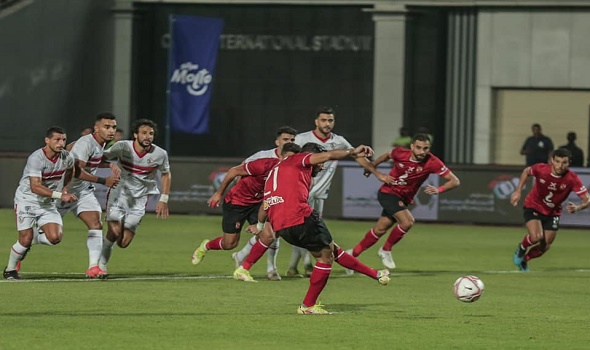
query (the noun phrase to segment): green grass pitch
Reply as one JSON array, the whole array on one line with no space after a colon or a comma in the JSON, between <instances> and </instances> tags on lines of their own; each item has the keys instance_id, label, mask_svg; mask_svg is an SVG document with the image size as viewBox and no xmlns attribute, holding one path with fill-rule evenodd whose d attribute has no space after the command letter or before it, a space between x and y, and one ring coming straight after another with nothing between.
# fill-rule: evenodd
<instances>
[{"instance_id":1,"label":"green grass pitch","mask_svg":"<svg viewBox=\"0 0 590 350\"><path fill-rule=\"evenodd\" d=\"M266 281L266 257L251 270L258 283L246 283L232 279L233 263L227 251L210 251L198 267L190 263L191 253L202 239L220 235L220 216L172 216L166 221L147 214L130 248L114 250L109 269L112 278L106 281L86 281L83 274L87 266L86 228L71 215L64 220L64 241L55 247L35 245L22 265L23 282L0 281L0 349L585 349L589 348L590 294L590 234L587 230L562 228L550 252L530 264L531 273L518 273L512 263L512 254L525 232L523 227L463 226L419 222L392 251L398 268L392 271L391 284L383 286L364 276L345 276L343 268L335 264L330 280L320 299L333 314L325 316L296 315L296 310L308 287L308 279L284 279L278 282ZM337 243L346 249L357 243L374 222L327 220L328 225ZM485 293L479 301L469 304L457 301L452 294L452 285L457 276L475 274L486 284ZM17 236L12 210L0 210L0 260L7 261L10 248ZM379 243L359 257L371 267L382 268L377 254ZM282 241L279 257L280 273L286 273L291 247ZM240 248L251 235L244 232Z\"/></svg>"}]
</instances>

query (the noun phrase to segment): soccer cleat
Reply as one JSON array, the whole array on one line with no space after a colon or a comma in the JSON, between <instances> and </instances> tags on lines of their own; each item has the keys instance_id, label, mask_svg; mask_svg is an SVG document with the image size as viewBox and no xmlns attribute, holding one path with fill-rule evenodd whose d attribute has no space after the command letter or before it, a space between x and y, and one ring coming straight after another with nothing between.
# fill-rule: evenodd
<instances>
[{"instance_id":1,"label":"soccer cleat","mask_svg":"<svg viewBox=\"0 0 590 350\"><path fill-rule=\"evenodd\" d=\"M304 276L306 277L310 277L313 271L313 266L311 265L305 265L304 268Z\"/></svg>"},{"instance_id":2,"label":"soccer cleat","mask_svg":"<svg viewBox=\"0 0 590 350\"><path fill-rule=\"evenodd\" d=\"M280 281L281 279L281 277L276 270L272 270L274 271L268 272L267 276L268 280L273 281Z\"/></svg>"},{"instance_id":3,"label":"soccer cleat","mask_svg":"<svg viewBox=\"0 0 590 350\"><path fill-rule=\"evenodd\" d=\"M236 252L234 252L231 256L231 257L234 261L236 270L241 265L242 261L240 261L238 257L238 253Z\"/></svg>"},{"instance_id":4,"label":"soccer cleat","mask_svg":"<svg viewBox=\"0 0 590 350\"><path fill-rule=\"evenodd\" d=\"M521 258L521 260L520 264L517 265L520 271L523 272L529 272L530 270L528 268L528 262L523 258Z\"/></svg>"},{"instance_id":5,"label":"soccer cleat","mask_svg":"<svg viewBox=\"0 0 590 350\"><path fill-rule=\"evenodd\" d=\"M244 267L239 267L234 271L233 275L234 279L243 280L241 281L250 282L259 282L255 280L254 280L249 271L243 268Z\"/></svg>"},{"instance_id":6,"label":"soccer cleat","mask_svg":"<svg viewBox=\"0 0 590 350\"><path fill-rule=\"evenodd\" d=\"M294 278L295 277L299 277L299 278L303 277L303 275L299 273L297 269L290 268L287 272L286 275L288 277Z\"/></svg>"},{"instance_id":7,"label":"soccer cleat","mask_svg":"<svg viewBox=\"0 0 590 350\"><path fill-rule=\"evenodd\" d=\"M388 285L388 284L390 281L390 276L389 278L390 273L389 270L385 269L383 270L378 271L377 276L377 277L379 284L384 285Z\"/></svg>"},{"instance_id":8,"label":"soccer cleat","mask_svg":"<svg viewBox=\"0 0 590 350\"><path fill-rule=\"evenodd\" d=\"M526 252L526 250L522 249L520 244L519 244L513 256L513 261L514 265L519 266L522 262L524 259L524 255Z\"/></svg>"},{"instance_id":9,"label":"soccer cleat","mask_svg":"<svg viewBox=\"0 0 590 350\"><path fill-rule=\"evenodd\" d=\"M14 270L8 271L7 272L6 267L3 272L3 277L8 280L21 280L21 278L19 275L18 271Z\"/></svg>"},{"instance_id":10,"label":"soccer cleat","mask_svg":"<svg viewBox=\"0 0 590 350\"><path fill-rule=\"evenodd\" d=\"M206 244L210 241L206 239L201 242L201 243L197 249L196 249L192 255L192 264L194 265L198 265L203 259L207 252Z\"/></svg>"},{"instance_id":11,"label":"soccer cleat","mask_svg":"<svg viewBox=\"0 0 590 350\"><path fill-rule=\"evenodd\" d=\"M391 251L386 251L381 248L378 251L378 256L381 258L383 265L389 269L393 269L397 267L396 266L391 254Z\"/></svg>"},{"instance_id":12,"label":"soccer cleat","mask_svg":"<svg viewBox=\"0 0 590 350\"><path fill-rule=\"evenodd\" d=\"M96 279L94 278L102 279L106 279L108 275L106 271L104 271L97 266L93 266L88 269L85 274L85 277L91 279Z\"/></svg>"},{"instance_id":13,"label":"soccer cleat","mask_svg":"<svg viewBox=\"0 0 590 350\"><path fill-rule=\"evenodd\" d=\"M306 307L302 305L300 305L297 311L298 314L305 315L326 315L331 314L333 313L329 312L323 308L323 305L319 304L317 304L310 307Z\"/></svg>"},{"instance_id":14,"label":"soccer cleat","mask_svg":"<svg viewBox=\"0 0 590 350\"><path fill-rule=\"evenodd\" d=\"M355 271L351 269L345 268L345 273L348 277L349 276L353 275ZM345 251L347 252L345 253L347 253L352 256L353 252L353 249L349 249Z\"/></svg>"}]
</instances>

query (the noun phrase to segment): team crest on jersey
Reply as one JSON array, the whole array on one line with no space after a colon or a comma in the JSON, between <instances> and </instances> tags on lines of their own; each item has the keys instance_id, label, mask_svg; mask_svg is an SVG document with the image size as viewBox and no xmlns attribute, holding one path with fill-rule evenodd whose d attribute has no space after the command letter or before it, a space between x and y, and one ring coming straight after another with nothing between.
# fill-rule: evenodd
<instances>
[{"instance_id":1,"label":"team crest on jersey","mask_svg":"<svg viewBox=\"0 0 590 350\"><path fill-rule=\"evenodd\" d=\"M564 190L565 189L567 185L565 184L561 184L560 186L560 190Z\"/></svg>"},{"instance_id":2,"label":"team crest on jersey","mask_svg":"<svg viewBox=\"0 0 590 350\"><path fill-rule=\"evenodd\" d=\"M423 170L423 168L419 166L419 167L416 168L416 172L422 172Z\"/></svg>"},{"instance_id":3,"label":"team crest on jersey","mask_svg":"<svg viewBox=\"0 0 590 350\"><path fill-rule=\"evenodd\" d=\"M151 158L147 158L147 163L149 164L151 164L155 161Z\"/></svg>"},{"instance_id":4,"label":"team crest on jersey","mask_svg":"<svg viewBox=\"0 0 590 350\"><path fill-rule=\"evenodd\" d=\"M541 179L539 180L541 184L545 184L546 181L543 179Z\"/></svg>"},{"instance_id":5,"label":"team crest on jersey","mask_svg":"<svg viewBox=\"0 0 590 350\"><path fill-rule=\"evenodd\" d=\"M239 221L235 223L235 227L236 229L240 229L241 228L241 224Z\"/></svg>"},{"instance_id":6,"label":"team crest on jersey","mask_svg":"<svg viewBox=\"0 0 590 350\"><path fill-rule=\"evenodd\" d=\"M403 201L399 201L398 204L399 207L405 207L405 203Z\"/></svg>"}]
</instances>

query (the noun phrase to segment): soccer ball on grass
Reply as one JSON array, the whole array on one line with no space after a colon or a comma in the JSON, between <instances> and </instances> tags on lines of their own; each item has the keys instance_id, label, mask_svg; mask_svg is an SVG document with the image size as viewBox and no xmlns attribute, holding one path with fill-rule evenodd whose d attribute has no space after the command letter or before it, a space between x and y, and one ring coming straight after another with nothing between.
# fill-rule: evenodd
<instances>
[{"instance_id":1,"label":"soccer ball on grass","mask_svg":"<svg viewBox=\"0 0 590 350\"><path fill-rule=\"evenodd\" d=\"M478 277L470 275L466 275L458 278L454 283L454 293L456 298L461 301L469 303L478 300L484 292L484 284Z\"/></svg>"}]
</instances>

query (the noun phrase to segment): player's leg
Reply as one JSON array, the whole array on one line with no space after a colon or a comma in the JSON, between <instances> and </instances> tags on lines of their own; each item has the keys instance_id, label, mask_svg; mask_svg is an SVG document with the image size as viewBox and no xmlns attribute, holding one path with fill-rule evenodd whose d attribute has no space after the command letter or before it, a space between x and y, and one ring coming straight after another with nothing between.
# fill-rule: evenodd
<instances>
[{"instance_id":1,"label":"player's leg","mask_svg":"<svg viewBox=\"0 0 590 350\"><path fill-rule=\"evenodd\" d=\"M250 253L252 249L252 248L258 239L258 235L253 235L241 250L232 254L232 259L234 260L236 268L243 262Z\"/></svg>"},{"instance_id":2,"label":"player's leg","mask_svg":"<svg viewBox=\"0 0 590 350\"><path fill-rule=\"evenodd\" d=\"M527 230L527 234L518 246L513 256L513 263L518 267L520 271L528 271L528 264L525 258L526 252L533 247L538 244L543 237L543 226L540 214L529 208L525 208L523 212L523 216Z\"/></svg>"},{"instance_id":3,"label":"player's leg","mask_svg":"<svg viewBox=\"0 0 590 350\"><path fill-rule=\"evenodd\" d=\"M382 236L387 232L387 230L393 226L395 222L391 217L387 216L381 216L378 220L374 227L369 230L365 235L363 239L354 247L350 253L350 254L357 258L361 253L374 245L378 240Z\"/></svg>"},{"instance_id":4,"label":"player's leg","mask_svg":"<svg viewBox=\"0 0 590 350\"><path fill-rule=\"evenodd\" d=\"M378 251L378 255L381 259L384 266L390 269L396 268L395 262L393 260L391 252L393 246L399 242L404 236L412 227L415 221L415 220L411 213L407 208L403 210L398 211L393 215L397 223L391 231L384 244Z\"/></svg>"},{"instance_id":5,"label":"player's leg","mask_svg":"<svg viewBox=\"0 0 590 350\"><path fill-rule=\"evenodd\" d=\"M85 223L88 229L87 239L88 259L88 268L85 275L90 278L94 278L103 273L98 266L102 250L103 239L102 230L102 224L100 216L101 212L99 211L84 211L79 213L78 217Z\"/></svg>"},{"instance_id":6,"label":"player's leg","mask_svg":"<svg viewBox=\"0 0 590 350\"><path fill-rule=\"evenodd\" d=\"M259 238L253 246L250 253L244 260L241 265L237 267L233 274L234 278L237 279L248 282L256 282L251 276L249 272L251 268L264 254L269 248L275 239L275 235L269 223L266 223L264 229L258 234L258 238Z\"/></svg>"},{"instance_id":7,"label":"player's leg","mask_svg":"<svg viewBox=\"0 0 590 350\"><path fill-rule=\"evenodd\" d=\"M292 250L289 265L288 270L286 274L289 277L303 277L303 275L299 273L298 268L298 266L299 262L304 255L307 254L307 250L303 248L295 246L292 246Z\"/></svg>"},{"instance_id":8,"label":"player's leg","mask_svg":"<svg viewBox=\"0 0 590 350\"><path fill-rule=\"evenodd\" d=\"M303 253L302 251L303 265L303 275L306 277L310 277L313 270L312 257L310 251L306 251ZM313 196L309 198L309 203L312 208L317 212L320 218L322 218L324 205L324 199Z\"/></svg>"},{"instance_id":9,"label":"player's leg","mask_svg":"<svg viewBox=\"0 0 590 350\"><path fill-rule=\"evenodd\" d=\"M121 221L116 220L112 221L107 221L107 233L103 238L101 254L99 260L99 265L100 270L104 272L106 278L107 270L107 265L110 259L115 243L119 241L120 237L122 237L124 229L124 219L121 219Z\"/></svg>"},{"instance_id":10,"label":"player's leg","mask_svg":"<svg viewBox=\"0 0 590 350\"><path fill-rule=\"evenodd\" d=\"M379 270L373 269L359 261L358 259L346 252L341 249L338 245L334 244L335 249L334 251L335 261L340 265L347 269L361 273L374 279L378 280L380 284L385 285L389 284L389 270Z\"/></svg>"},{"instance_id":11,"label":"player's leg","mask_svg":"<svg viewBox=\"0 0 590 350\"><path fill-rule=\"evenodd\" d=\"M331 244L318 251L310 251L312 255L316 260L314 268L310 277L310 284L307 292L301 304L297 310L298 314L329 314L317 301L320 295L327 283L332 270L334 245ZM309 246L308 250L312 248Z\"/></svg>"},{"instance_id":12,"label":"player's leg","mask_svg":"<svg viewBox=\"0 0 590 350\"><path fill-rule=\"evenodd\" d=\"M543 233L538 245L532 247L524 257L524 261L527 263L533 259L538 258L548 251L555 239L557 231L559 228L559 216L553 216L551 217L542 217L541 223L543 229Z\"/></svg>"},{"instance_id":13,"label":"player's leg","mask_svg":"<svg viewBox=\"0 0 590 350\"><path fill-rule=\"evenodd\" d=\"M32 228L33 224L33 220L30 220L30 228L24 228L18 231L19 236L15 244L11 248L7 264L3 272L3 277L8 280L20 280L21 278L17 270L17 266L25 257L31 245L31 242L33 238L33 232ZM29 225L28 224L20 223L16 225L22 227Z\"/></svg>"},{"instance_id":14,"label":"player's leg","mask_svg":"<svg viewBox=\"0 0 590 350\"><path fill-rule=\"evenodd\" d=\"M280 238L276 238L269 246L267 257L267 279L275 281L281 280L281 277L278 272L276 263L277 261L278 254L280 243Z\"/></svg>"}]
</instances>

